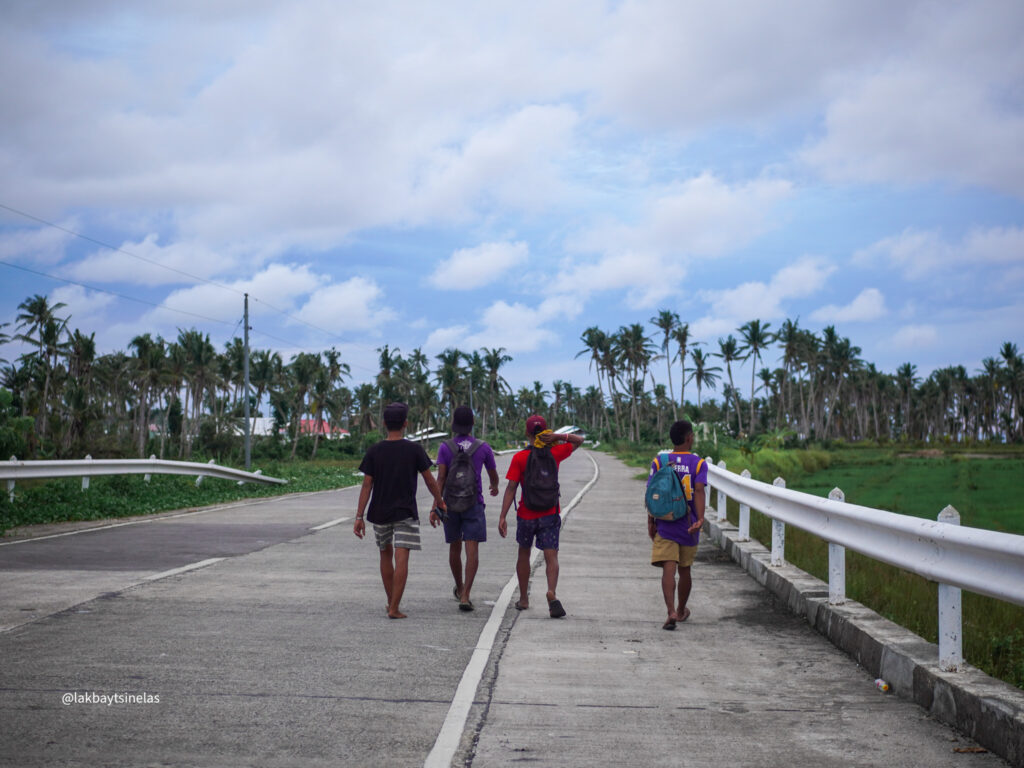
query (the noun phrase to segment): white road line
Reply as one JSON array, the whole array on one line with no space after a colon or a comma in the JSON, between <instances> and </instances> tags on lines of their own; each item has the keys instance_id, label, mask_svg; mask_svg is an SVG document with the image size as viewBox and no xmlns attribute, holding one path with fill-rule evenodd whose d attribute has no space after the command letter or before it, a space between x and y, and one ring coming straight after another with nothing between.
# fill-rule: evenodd
<instances>
[{"instance_id":1,"label":"white road line","mask_svg":"<svg viewBox=\"0 0 1024 768\"><path fill-rule=\"evenodd\" d=\"M161 579L202 568L226 560L222 557L220 558L212 558L149 576L144 578L142 582L148 582Z\"/></svg>"},{"instance_id":2,"label":"white road line","mask_svg":"<svg viewBox=\"0 0 1024 768\"><path fill-rule=\"evenodd\" d=\"M313 492L290 494L265 498L257 498L241 500L233 503L213 506L191 511L172 514L154 513L155 517L79 529L73 531L8 541L0 541L0 546L7 546L62 537L132 525L152 523L183 517L203 514L246 506L260 505L287 498L337 492L360 486L346 486L346 487Z\"/></svg>"},{"instance_id":3,"label":"white road line","mask_svg":"<svg viewBox=\"0 0 1024 768\"><path fill-rule=\"evenodd\" d=\"M338 519L313 527L308 530L312 531L319 531L335 526L353 519L350 515L349 517L338 518Z\"/></svg>"},{"instance_id":4,"label":"white road line","mask_svg":"<svg viewBox=\"0 0 1024 768\"><path fill-rule=\"evenodd\" d=\"M517 585L517 578L514 573L503 589L483 629L454 696L447 715L432 749L425 760L424 768L449 768L461 741L464 728L480 682L494 644L496 635ZM594 476L574 497L562 512L563 520L599 478L599 467L591 455L587 454L594 467ZM540 550L535 549L531 561L531 568L540 554Z\"/></svg>"}]
</instances>

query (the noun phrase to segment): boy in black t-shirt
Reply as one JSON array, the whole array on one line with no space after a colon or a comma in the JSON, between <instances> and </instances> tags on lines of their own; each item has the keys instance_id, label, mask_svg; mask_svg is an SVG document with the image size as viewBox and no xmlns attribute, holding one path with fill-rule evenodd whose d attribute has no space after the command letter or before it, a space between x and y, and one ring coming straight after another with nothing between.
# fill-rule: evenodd
<instances>
[{"instance_id":1,"label":"boy in black t-shirt","mask_svg":"<svg viewBox=\"0 0 1024 768\"><path fill-rule=\"evenodd\" d=\"M366 517L373 525L376 542L380 551L380 570L388 601L388 617L394 619L406 618L399 608L408 575L409 551L421 549L416 501L417 474L422 476L438 508L446 509L440 490L430 470L432 463L421 445L404 439L407 422L408 407L403 403L392 403L385 407L383 415L388 438L371 446L358 467L364 475L353 532L359 539L365 535L364 511L370 503Z\"/></svg>"}]
</instances>

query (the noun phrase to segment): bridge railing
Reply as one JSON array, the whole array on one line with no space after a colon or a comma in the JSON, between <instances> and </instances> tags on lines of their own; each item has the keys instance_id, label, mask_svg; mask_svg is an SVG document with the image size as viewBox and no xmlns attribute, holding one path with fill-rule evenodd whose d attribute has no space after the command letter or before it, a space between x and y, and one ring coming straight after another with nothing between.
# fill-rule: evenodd
<instances>
[{"instance_id":1,"label":"bridge railing","mask_svg":"<svg viewBox=\"0 0 1024 768\"><path fill-rule=\"evenodd\" d=\"M741 476L728 471L723 461L717 466L709 466L707 493L707 517L725 525L728 498L735 499L739 505L738 541L749 541L749 509L755 509L772 520L771 567L784 566L785 525L793 525L829 543L829 602L836 605L845 601L845 548L851 549L866 556L916 574L939 584L939 662L943 669L954 670L963 666L961 639L960 589L966 590L1024 606L1024 536L960 526L958 513L950 506L941 511L936 522L844 502L842 490L834 489L828 499L787 489L781 477L771 485L751 479L747 470ZM711 488L717 492L716 506L710 507Z\"/></svg>"},{"instance_id":2,"label":"bridge railing","mask_svg":"<svg viewBox=\"0 0 1024 768\"><path fill-rule=\"evenodd\" d=\"M10 499L14 502L14 489L17 480L82 477L82 490L88 490L90 477L108 475L143 474L147 482L151 474L195 475L197 487L205 475L235 481L241 484L248 482L271 484L287 484L286 480L262 475L261 470L250 472L217 465L214 459L207 463L162 460L152 456L148 459L93 459L89 457L79 460L35 460L21 461L12 456L8 462L0 462L0 481L5 480Z\"/></svg>"}]
</instances>

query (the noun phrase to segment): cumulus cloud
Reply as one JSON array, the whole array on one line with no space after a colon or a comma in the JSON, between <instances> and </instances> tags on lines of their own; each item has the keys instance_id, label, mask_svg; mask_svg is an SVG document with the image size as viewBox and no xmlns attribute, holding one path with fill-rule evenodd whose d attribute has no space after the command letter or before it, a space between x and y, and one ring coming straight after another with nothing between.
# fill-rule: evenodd
<instances>
[{"instance_id":1,"label":"cumulus cloud","mask_svg":"<svg viewBox=\"0 0 1024 768\"><path fill-rule=\"evenodd\" d=\"M893 350L912 352L924 348L933 346L939 341L939 333L935 325L925 324L907 325L900 328L883 344Z\"/></svg>"},{"instance_id":2,"label":"cumulus cloud","mask_svg":"<svg viewBox=\"0 0 1024 768\"><path fill-rule=\"evenodd\" d=\"M456 250L451 256L441 262L429 278L430 285L442 290L473 290L496 281L505 273L513 267L523 267L528 260L529 248L525 241L484 243L475 247Z\"/></svg>"},{"instance_id":3,"label":"cumulus cloud","mask_svg":"<svg viewBox=\"0 0 1024 768\"><path fill-rule=\"evenodd\" d=\"M117 250L107 249L97 251L78 261L65 266L66 273L75 279L97 282L128 283L152 286L195 282L196 278L211 278L237 265L237 259L220 249L211 249L206 243L178 241L165 245L158 243L159 235L152 233L139 242L124 242Z\"/></svg>"},{"instance_id":4,"label":"cumulus cloud","mask_svg":"<svg viewBox=\"0 0 1024 768\"><path fill-rule=\"evenodd\" d=\"M995 3L980 6L959 6L939 15L914 11L914 44L897 53L892 52L866 77L848 77L838 95L827 105L824 136L806 150L802 157L829 179L838 181L916 183L951 181L965 185L988 187L1019 196L1024 195L1024 159L1018 149L1024 126L1024 111L1018 90L1024 59L1019 43L1024 16L1020 5Z\"/></svg>"},{"instance_id":5,"label":"cumulus cloud","mask_svg":"<svg viewBox=\"0 0 1024 768\"><path fill-rule=\"evenodd\" d=\"M855 253L854 262L866 266L895 267L912 280L931 277L945 279L952 269L961 273L961 279L968 276L970 268L993 266L1002 268L1019 266L1024 248L1024 228L1016 227L974 228L958 241L948 241L939 232L909 229L896 236L885 238Z\"/></svg>"},{"instance_id":6,"label":"cumulus cloud","mask_svg":"<svg viewBox=\"0 0 1024 768\"><path fill-rule=\"evenodd\" d=\"M298 319L322 329L326 329L341 336L350 331L380 330L384 324L395 317L395 312L382 305L383 291L374 281L361 277L354 277L346 281L317 288L296 314Z\"/></svg>"},{"instance_id":7,"label":"cumulus cloud","mask_svg":"<svg viewBox=\"0 0 1024 768\"><path fill-rule=\"evenodd\" d=\"M67 246L73 236L57 228L48 227L39 229L17 229L6 232L0 232L0 259L30 264L49 265L61 261L65 254ZM67 222L62 226L71 229L75 226L75 222Z\"/></svg>"},{"instance_id":8,"label":"cumulus cloud","mask_svg":"<svg viewBox=\"0 0 1024 768\"><path fill-rule=\"evenodd\" d=\"M821 307L810 315L810 319L825 323L869 321L879 319L887 314L884 296L878 289L869 288L864 290L847 305L843 306L832 304Z\"/></svg>"},{"instance_id":9,"label":"cumulus cloud","mask_svg":"<svg viewBox=\"0 0 1024 768\"><path fill-rule=\"evenodd\" d=\"M731 185L706 172L681 183L657 190L641 221L633 225L610 220L572 237L566 245L571 251L600 254L597 258L580 256L561 270L554 283L558 290L588 292L628 288L628 304L635 308L649 308L683 288L689 263L698 258L718 257L749 244L776 225L777 206L792 195L792 184L786 180L762 179ZM661 270L672 275L672 279L656 279Z\"/></svg>"},{"instance_id":10,"label":"cumulus cloud","mask_svg":"<svg viewBox=\"0 0 1024 768\"><path fill-rule=\"evenodd\" d=\"M706 290L699 293L699 301L711 307L710 313L690 325L695 339L710 339L725 333L735 332L736 328L752 319L770 321L785 318L788 314L784 304L789 300L811 296L822 289L827 279L835 270L835 266L819 258L806 257L777 271L768 282L752 281L725 290Z\"/></svg>"}]
</instances>

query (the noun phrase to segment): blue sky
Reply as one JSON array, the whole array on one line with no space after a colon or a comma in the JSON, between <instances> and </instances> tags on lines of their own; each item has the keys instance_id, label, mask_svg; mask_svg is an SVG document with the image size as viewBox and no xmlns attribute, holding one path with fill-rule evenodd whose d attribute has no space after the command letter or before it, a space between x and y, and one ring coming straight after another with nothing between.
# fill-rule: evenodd
<instances>
[{"instance_id":1,"label":"blue sky","mask_svg":"<svg viewBox=\"0 0 1024 768\"><path fill-rule=\"evenodd\" d=\"M176 337L178 328L199 327L220 347L238 330L244 292L252 296L253 345L292 353L338 347L359 383L376 372L376 349L505 347L514 358L505 375L514 386L558 378L593 384L579 338L591 324L610 332L671 308L708 347L754 317L778 327L788 317L815 331L832 324L883 371L911 361L921 372L960 363L972 373L1007 340L1024 347L1024 10L1019 2L617 2L287 3L94 0L86 3L6 3L0 14L0 68L7 76L0 104L0 322L14 319L18 303L37 292L67 305L71 327L95 333L101 352L123 349L140 332ZM10 209L59 225L48 227Z\"/></svg>"}]
</instances>

